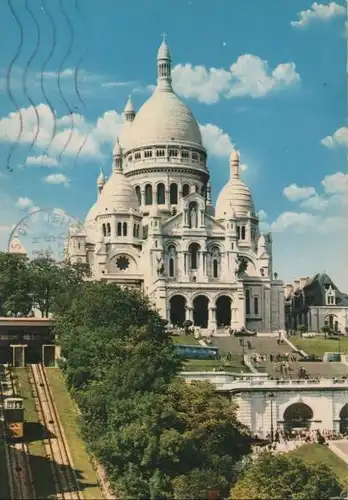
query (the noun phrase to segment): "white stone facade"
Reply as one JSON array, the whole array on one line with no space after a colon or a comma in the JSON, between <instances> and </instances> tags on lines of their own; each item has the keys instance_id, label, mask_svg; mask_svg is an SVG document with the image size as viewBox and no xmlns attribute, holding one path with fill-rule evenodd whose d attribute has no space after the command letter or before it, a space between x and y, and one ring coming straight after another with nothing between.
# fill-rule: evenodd
<instances>
[{"instance_id":1,"label":"white stone facade","mask_svg":"<svg viewBox=\"0 0 348 500\"><path fill-rule=\"evenodd\" d=\"M107 180L102 172L97 181L98 198L87 216L84 231L71 230L67 252L72 262L81 261L90 263L94 279L102 279L116 282L123 286L136 286L149 296L164 318L173 324L180 324L187 318L203 328L215 329L227 325L235 329L244 327L262 332L284 330L284 294L283 283L272 275L272 239L270 234L260 234L258 220L250 191L240 178L240 157L238 151L232 151L230 161L230 179L218 197L216 211L212 204L206 151L203 146L199 127L191 112L173 91L171 83L171 58L167 44L163 41L157 56L157 88L136 114L130 98L124 111L125 123L114 149L112 174ZM241 259L248 265L243 272L239 266Z\"/></svg>"}]
</instances>

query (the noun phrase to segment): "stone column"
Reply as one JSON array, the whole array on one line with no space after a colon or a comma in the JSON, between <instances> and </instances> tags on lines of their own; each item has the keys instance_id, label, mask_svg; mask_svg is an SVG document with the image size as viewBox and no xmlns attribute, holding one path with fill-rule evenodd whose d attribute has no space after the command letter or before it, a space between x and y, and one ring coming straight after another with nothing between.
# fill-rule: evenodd
<instances>
[{"instance_id":1,"label":"stone column","mask_svg":"<svg viewBox=\"0 0 348 500\"><path fill-rule=\"evenodd\" d=\"M184 219L183 223L184 227L188 227L189 223L188 225L188 210L186 209L184 209L183 214L183 219Z\"/></svg>"},{"instance_id":2,"label":"stone column","mask_svg":"<svg viewBox=\"0 0 348 500\"><path fill-rule=\"evenodd\" d=\"M141 206L144 207L145 205L145 189L142 189L141 192Z\"/></svg>"},{"instance_id":3,"label":"stone column","mask_svg":"<svg viewBox=\"0 0 348 500\"><path fill-rule=\"evenodd\" d=\"M208 325L208 329L216 330L216 307L214 306L209 306Z\"/></svg>"},{"instance_id":4,"label":"stone column","mask_svg":"<svg viewBox=\"0 0 348 500\"><path fill-rule=\"evenodd\" d=\"M189 306L186 307L186 312L185 319L188 320L192 321L193 323L193 307Z\"/></svg>"},{"instance_id":5,"label":"stone column","mask_svg":"<svg viewBox=\"0 0 348 500\"><path fill-rule=\"evenodd\" d=\"M204 227L205 225L204 214L204 210L200 210L200 227Z\"/></svg>"}]
</instances>

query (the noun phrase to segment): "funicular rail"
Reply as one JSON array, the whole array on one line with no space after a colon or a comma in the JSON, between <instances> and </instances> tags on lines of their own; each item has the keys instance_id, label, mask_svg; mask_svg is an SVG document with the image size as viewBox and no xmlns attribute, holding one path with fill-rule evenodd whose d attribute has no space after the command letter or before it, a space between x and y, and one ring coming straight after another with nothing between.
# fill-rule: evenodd
<instances>
[{"instance_id":1,"label":"funicular rail","mask_svg":"<svg viewBox=\"0 0 348 500\"><path fill-rule=\"evenodd\" d=\"M51 470L55 485L57 499L64 499L78 500L83 498L79 488L72 464L64 435L50 389L48 383L45 371L41 364L30 365L29 372L29 379L33 387L34 397L39 420L45 430L44 444L47 456L50 460Z\"/></svg>"},{"instance_id":2,"label":"funicular rail","mask_svg":"<svg viewBox=\"0 0 348 500\"><path fill-rule=\"evenodd\" d=\"M31 470L29 452L27 444L24 440L18 442L7 440L7 446L5 447L6 459L8 468L10 487L10 492L12 500L32 500L37 499ZM4 409L3 402L6 397L16 397L17 393L16 386L11 367L9 365L3 367L1 374L0 393L1 399L1 427L2 439L7 439L8 430L6 427L4 419Z\"/></svg>"}]
</instances>

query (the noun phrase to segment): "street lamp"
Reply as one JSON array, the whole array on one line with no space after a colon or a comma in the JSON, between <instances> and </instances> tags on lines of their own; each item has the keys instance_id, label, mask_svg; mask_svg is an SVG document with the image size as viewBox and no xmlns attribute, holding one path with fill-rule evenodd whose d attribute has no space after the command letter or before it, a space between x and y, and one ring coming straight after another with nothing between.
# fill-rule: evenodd
<instances>
[{"instance_id":1,"label":"street lamp","mask_svg":"<svg viewBox=\"0 0 348 500\"><path fill-rule=\"evenodd\" d=\"M273 444L274 440L274 434L273 417L273 404L275 397L274 393L270 392L269 394L268 392L268 397L270 401L271 407L271 441Z\"/></svg>"}]
</instances>

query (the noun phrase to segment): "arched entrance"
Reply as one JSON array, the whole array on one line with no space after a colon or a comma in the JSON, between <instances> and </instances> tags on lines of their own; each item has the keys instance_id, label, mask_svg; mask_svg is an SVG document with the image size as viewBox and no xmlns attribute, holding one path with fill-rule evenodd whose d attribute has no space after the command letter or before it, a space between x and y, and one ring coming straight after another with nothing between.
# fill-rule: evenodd
<instances>
[{"instance_id":1,"label":"arched entrance","mask_svg":"<svg viewBox=\"0 0 348 500\"><path fill-rule=\"evenodd\" d=\"M226 296L221 296L217 299L216 304L216 317L217 327L221 327L230 326L231 322L231 305L232 301L230 297Z\"/></svg>"},{"instance_id":2,"label":"arched entrance","mask_svg":"<svg viewBox=\"0 0 348 500\"><path fill-rule=\"evenodd\" d=\"M207 328L208 324L208 311L209 299L202 295L197 297L193 300L193 317L194 325L203 328Z\"/></svg>"},{"instance_id":3,"label":"arched entrance","mask_svg":"<svg viewBox=\"0 0 348 500\"><path fill-rule=\"evenodd\" d=\"M174 295L170 300L170 323L174 325L175 326L180 326L184 323L185 319L186 301L185 297L184 297L180 295Z\"/></svg>"},{"instance_id":4,"label":"arched entrance","mask_svg":"<svg viewBox=\"0 0 348 500\"><path fill-rule=\"evenodd\" d=\"M348 403L344 405L340 413L340 433L343 434L347 434L348 432Z\"/></svg>"},{"instance_id":5,"label":"arched entrance","mask_svg":"<svg viewBox=\"0 0 348 500\"><path fill-rule=\"evenodd\" d=\"M298 402L290 405L284 412L284 427L286 430L293 429L309 429L313 418L313 410L309 406L302 402Z\"/></svg>"}]
</instances>

